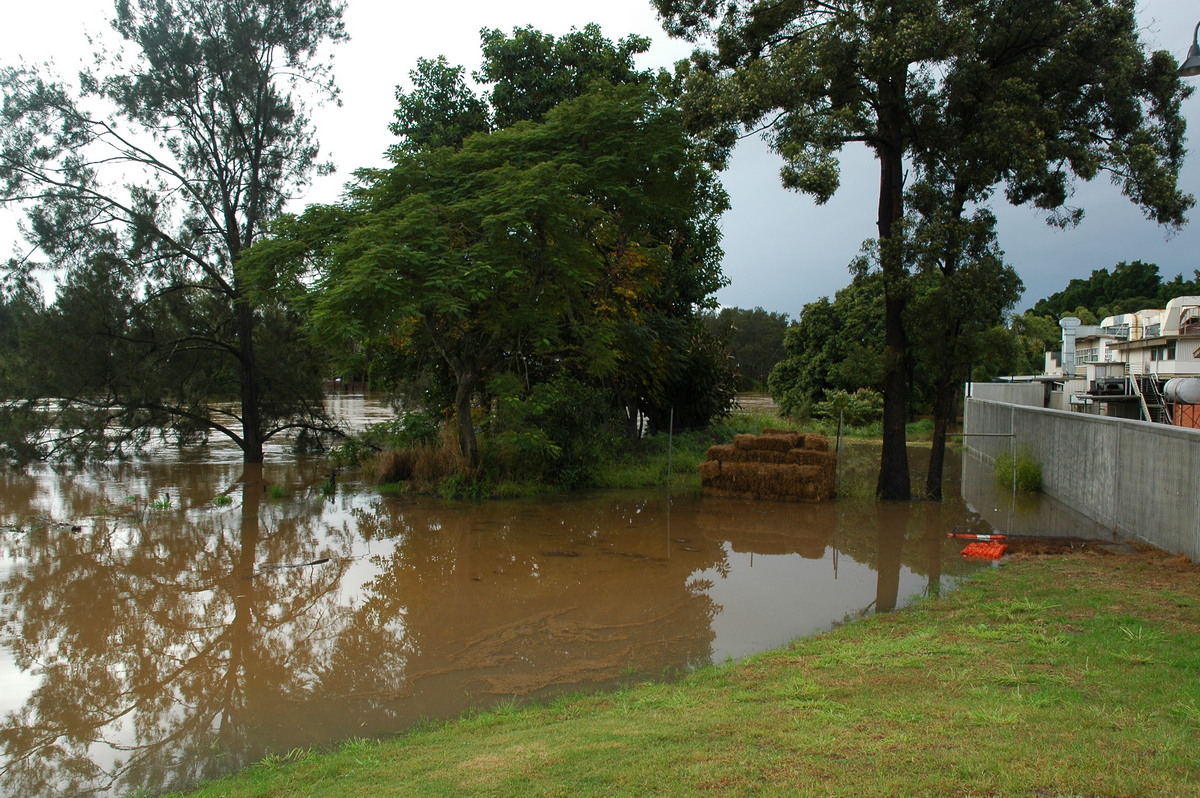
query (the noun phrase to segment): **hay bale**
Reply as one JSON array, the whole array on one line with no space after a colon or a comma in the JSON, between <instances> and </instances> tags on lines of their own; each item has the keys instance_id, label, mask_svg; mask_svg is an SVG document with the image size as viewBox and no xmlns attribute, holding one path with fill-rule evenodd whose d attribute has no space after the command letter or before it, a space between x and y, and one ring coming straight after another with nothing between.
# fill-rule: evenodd
<instances>
[{"instance_id":1,"label":"hay bale","mask_svg":"<svg viewBox=\"0 0 1200 798\"><path fill-rule=\"evenodd\" d=\"M790 493L789 487L800 477L800 469L811 468L789 464L780 464L748 462L723 463L722 476L736 481L736 488L760 495L771 493Z\"/></svg>"},{"instance_id":2,"label":"hay bale","mask_svg":"<svg viewBox=\"0 0 1200 798\"><path fill-rule=\"evenodd\" d=\"M725 462L758 462L778 464L782 464L791 462L792 453L800 450L783 451L755 450L738 449L731 446L728 451L719 452L719 459Z\"/></svg>"},{"instance_id":3,"label":"hay bale","mask_svg":"<svg viewBox=\"0 0 1200 798\"><path fill-rule=\"evenodd\" d=\"M708 459L700 465L700 473L705 495L766 500L816 502L832 498L836 469L836 455L827 450L828 440L822 435L800 435L787 431L775 431L761 436L737 435L733 445L719 445L708 448ZM807 446L811 448L790 448L793 443Z\"/></svg>"},{"instance_id":4,"label":"hay bale","mask_svg":"<svg viewBox=\"0 0 1200 798\"><path fill-rule=\"evenodd\" d=\"M780 429L774 428L765 428L762 432L762 436L768 436L787 439L791 442L791 447L794 448L802 445L803 435L793 430Z\"/></svg>"},{"instance_id":5,"label":"hay bale","mask_svg":"<svg viewBox=\"0 0 1200 798\"><path fill-rule=\"evenodd\" d=\"M763 435L759 436L747 434L736 434L734 440L734 444L737 449L756 451L776 451L785 452L794 447L796 441L787 436L775 435Z\"/></svg>"},{"instance_id":6,"label":"hay bale","mask_svg":"<svg viewBox=\"0 0 1200 798\"><path fill-rule=\"evenodd\" d=\"M793 449L787 453L787 462L799 465L819 466L835 470L837 457L834 452L805 449Z\"/></svg>"},{"instance_id":7,"label":"hay bale","mask_svg":"<svg viewBox=\"0 0 1200 798\"><path fill-rule=\"evenodd\" d=\"M705 455L707 460L726 460L733 459L737 450L735 446L731 444L710 445Z\"/></svg>"},{"instance_id":8,"label":"hay bale","mask_svg":"<svg viewBox=\"0 0 1200 798\"><path fill-rule=\"evenodd\" d=\"M804 439L803 448L816 451L828 451L829 447L828 439L823 435L816 433L808 433L803 436Z\"/></svg>"}]
</instances>

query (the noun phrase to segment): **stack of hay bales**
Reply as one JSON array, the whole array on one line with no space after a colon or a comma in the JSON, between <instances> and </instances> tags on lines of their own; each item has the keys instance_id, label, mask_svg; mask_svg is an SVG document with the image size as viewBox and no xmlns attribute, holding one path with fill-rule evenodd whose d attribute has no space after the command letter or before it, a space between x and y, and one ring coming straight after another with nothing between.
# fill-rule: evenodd
<instances>
[{"instance_id":1,"label":"stack of hay bales","mask_svg":"<svg viewBox=\"0 0 1200 798\"><path fill-rule=\"evenodd\" d=\"M699 466L705 495L773 500L818 502L830 499L834 494L836 470L836 454L829 451L828 441L823 435L798 433L786 430L765 429L761 435L738 434L732 445L718 445L709 448L706 461Z\"/></svg>"}]
</instances>

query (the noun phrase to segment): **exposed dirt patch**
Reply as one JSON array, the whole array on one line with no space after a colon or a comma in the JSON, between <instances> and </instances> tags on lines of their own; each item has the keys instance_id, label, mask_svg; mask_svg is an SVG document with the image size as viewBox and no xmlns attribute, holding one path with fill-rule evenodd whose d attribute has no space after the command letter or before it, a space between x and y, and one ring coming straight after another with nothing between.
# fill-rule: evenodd
<instances>
[{"instance_id":1,"label":"exposed dirt patch","mask_svg":"<svg viewBox=\"0 0 1200 798\"><path fill-rule=\"evenodd\" d=\"M1029 540L1009 539L1007 556L1013 559L1068 555L1086 555L1098 557L1115 557L1134 560L1148 566L1191 574L1200 573L1200 565L1181 555L1168 553L1149 545L1132 543L1111 543L1100 541L1057 541L1045 539Z\"/></svg>"},{"instance_id":2,"label":"exposed dirt patch","mask_svg":"<svg viewBox=\"0 0 1200 798\"><path fill-rule=\"evenodd\" d=\"M1122 552L1120 546L1105 542L1097 541L1060 541L1045 539L1028 540L1018 539L1011 539L1006 541L1008 548L1008 556L1042 556L1076 554L1094 554L1100 556L1111 556L1124 553L1136 553L1136 549L1130 549L1126 552Z\"/></svg>"}]
</instances>

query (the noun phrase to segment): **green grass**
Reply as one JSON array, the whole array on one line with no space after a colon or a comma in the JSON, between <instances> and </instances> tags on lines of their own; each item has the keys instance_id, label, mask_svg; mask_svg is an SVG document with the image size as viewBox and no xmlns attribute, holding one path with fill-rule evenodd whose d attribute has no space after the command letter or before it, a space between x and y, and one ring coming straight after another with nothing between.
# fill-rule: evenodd
<instances>
[{"instance_id":1,"label":"green grass","mask_svg":"<svg viewBox=\"0 0 1200 798\"><path fill-rule=\"evenodd\" d=\"M510 706L443 725L428 726L385 741L354 740L329 753L291 752L201 789L195 796L485 795L489 796L728 795L1179 795L1200 793L1200 619L1200 568L1160 554L1076 556L1022 560L985 572L944 598L925 600L897 613L873 616L741 662L699 670L674 683L647 683L613 693L570 697L542 706Z\"/></svg>"}]
</instances>

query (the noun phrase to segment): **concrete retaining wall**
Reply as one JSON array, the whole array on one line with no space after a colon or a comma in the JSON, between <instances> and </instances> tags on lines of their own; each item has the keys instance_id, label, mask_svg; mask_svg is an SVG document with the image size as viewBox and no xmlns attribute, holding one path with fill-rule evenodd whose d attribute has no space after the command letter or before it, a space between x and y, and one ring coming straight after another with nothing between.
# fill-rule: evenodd
<instances>
[{"instance_id":1,"label":"concrete retaining wall","mask_svg":"<svg viewBox=\"0 0 1200 798\"><path fill-rule=\"evenodd\" d=\"M1029 406L1042 407L1045 403L1046 387L1041 383L1002 383L988 382L986 383L971 383L968 387L968 396L979 399Z\"/></svg>"},{"instance_id":2,"label":"concrete retaining wall","mask_svg":"<svg viewBox=\"0 0 1200 798\"><path fill-rule=\"evenodd\" d=\"M1016 451L1029 453L1042 467L1043 491L1124 537L1143 540L1165 550L1200 559L1200 430L969 398L964 413L965 445L990 460L1012 449L1012 438L974 436L969 433L1015 433Z\"/></svg>"}]
</instances>

